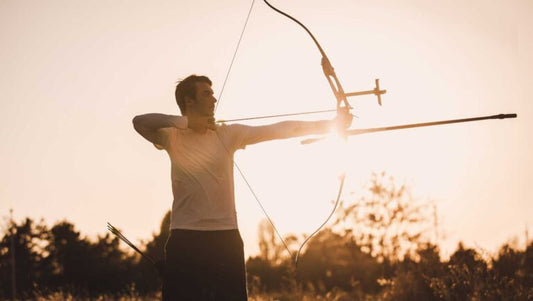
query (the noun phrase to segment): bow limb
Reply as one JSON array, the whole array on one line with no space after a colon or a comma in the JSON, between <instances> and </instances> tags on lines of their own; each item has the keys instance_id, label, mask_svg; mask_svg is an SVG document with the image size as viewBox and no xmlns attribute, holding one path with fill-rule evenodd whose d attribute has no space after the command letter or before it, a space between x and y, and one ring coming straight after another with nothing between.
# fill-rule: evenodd
<instances>
[{"instance_id":1,"label":"bow limb","mask_svg":"<svg viewBox=\"0 0 533 301\"><path fill-rule=\"evenodd\" d=\"M295 18L288 14L275 7L266 0L263 0L270 8L282 15L290 19L302 27L310 36L317 47L322 57L321 62L324 74L325 75L332 90L337 100L337 109L339 109L343 106L346 108L350 108L347 99L346 95L338 78L335 73L334 69L330 62L330 61L322 47L318 41L308 28L305 25Z\"/></svg>"}]
</instances>

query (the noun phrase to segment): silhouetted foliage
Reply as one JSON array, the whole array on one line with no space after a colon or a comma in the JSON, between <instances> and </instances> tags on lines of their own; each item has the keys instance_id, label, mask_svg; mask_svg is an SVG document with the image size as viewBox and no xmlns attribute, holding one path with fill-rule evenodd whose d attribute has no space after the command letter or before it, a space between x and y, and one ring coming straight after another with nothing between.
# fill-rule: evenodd
<instances>
[{"instance_id":1,"label":"silhouetted foliage","mask_svg":"<svg viewBox=\"0 0 533 301\"><path fill-rule=\"evenodd\" d=\"M95 243L81 236L72 223L66 221L62 221L53 226L48 233L48 243L44 250L47 255L44 259L53 269L46 282L46 289L54 291L65 287L88 296L103 293L124 290L133 280L134 260L122 251L119 247L119 239L108 234L98 237Z\"/></svg>"},{"instance_id":2,"label":"silhouetted foliage","mask_svg":"<svg viewBox=\"0 0 533 301\"><path fill-rule=\"evenodd\" d=\"M365 188L366 193L351 202L344 204L340 209L335 225L342 226L344 230L343 235L354 236L358 244L363 247L364 251L376 257L380 260L398 260L418 249L419 245L425 243L424 234L429 229L429 204L417 202L412 195L409 187L404 184L398 186L392 177L383 172L378 174L373 173L369 182Z\"/></svg>"},{"instance_id":3,"label":"silhouetted foliage","mask_svg":"<svg viewBox=\"0 0 533 301\"><path fill-rule=\"evenodd\" d=\"M265 219L260 222L258 228L258 242L260 253L259 257L263 260L270 262L274 264L279 264L286 260L286 250L283 244L277 244L278 237L276 235L275 230L272 226L269 221ZM297 238L293 236L291 236L284 238L289 245L297 242Z\"/></svg>"},{"instance_id":4,"label":"silhouetted foliage","mask_svg":"<svg viewBox=\"0 0 533 301\"><path fill-rule=\"evenodd\" d=\"M428 225L425 205L415 202L407 187L395 185L392 178L375 174L367 187L368 194L342 207L335 223L317 234L308 244L301 255L296 269L284 247L278 240L271 225L265 221L260 224L258 233L260 254L247 260L247 276L250 296L262 296L258 299L301 300L518 300L533 300L533 241L524 249L508 244L503 245L494 257L460 244L449 259L441 259L438 246L428 242L423 235ZM70 221L61 221L49 228L41 221L36 223L29 217L18 223L12 221L4 225L0 243L0 299L11 298L11 255L15 252L17 296L22 299L35 299L40 296L59 296L64 299L97 298L112 299L119 296L147 296L160 290L160 280L153 266L135 253L120 247L120 240L109 233L91 240L81 234ZM139 246L147 255L157 260L163 259L170 226L170 211L161 222L160 231ZM299 237L291 235L285 239L291 249L298 245Z\"/></svg>"},{"instance_id":5,"label":"silhouetted foliage","mask_svg":"<svg viewBox=\"0 0 533 301\"><path fill-rule=\"evenodd\" d=\"M249 258L246 265L247 271L247 282L250 284L251 290L258 292L273 291L277 291L289 288L294 285L290 258L287 256L285 248L282 244L278 244L274 228L266 219L259 223L258 232L258 236L260 253L258 256ZM293 236L285 238L288 243L295 242L296 238Z\"/></svg>"},{"instance_id":6,"label":"silhouetted foliage","mask_svg":"<svg viewBox=\"0 0 533 301\"><path fill-rule=\"evenodd\" d=\"M383 295L386 300L531 300L533 296L533 286L527 282L529 276L516 271L527 269L526 257L528 252L533 248L533 244L529 245L526 251L522 251L504 246L500 250L499 258L494 258L488 263L476 250L467 248L460 244L448 261L441 262L438 258L438 250L434 245L418 251L420 261L414 261L408 258L397 264L395 275L388 283ZM509 273L512 269L516 272ZM500 274L503 269L504 274Z\"/></svg>"},{"instance_id":7,"label":"silhouetted foliage","mask_svg":"<svg viewBox=\"0 0 533 301\"><path fill-rule=\"evenodd\" d=\"M311 284L321 292L325 292L330 291L335 288L339 288L346 291L350 291L355 289L360 290L365 293L376 293L380 288L377 281L381 276L383 272L381 266L375 257L363 252L353 236L349 235L342 236L327 229L322 232L313 239L309 244L304 255L301 257L297 272L297 279L302 283Z\"/></svg>"},{"instance_id":8,"label":"silhouetted foliage","mask_svg":"<svg viewBox=\"0 0 533 301\"><path fill-rule=\"evenodd\" d=\"M30 298L29 294L40 280L48 275L49 269L43 262L42 251L41 245L47 231L46 227L42 221L37 224L30 218L27 218L19 224L13 223L9 224L0 242L0 297L11 297L12 293L11 286L11 271L12 267L11 260L12 252L15 251L16 282L17 296L22 297L26 296ZM11 243L12 235L14 240L14 251L11 247Z\"/></svg>"},{"instance_id":9,"label":"silhouetted foliage","mask_svg":"<svg viewBox=\"0 0 533 301\"><path fill-rule=\"evenodd\" d=\"M170 231L170 210L164 216L161 222L159 232L158 234L153 233L152 239L144 244L145 254L156 261L164 260L164 250ZM145 260L139 260L138 269L142 275L143 281L138 281L136 288L142 293L147 293L159 290L162 284L157 272L151 263Z\"/></svg>"},{"instance_id":10,"label":"silhouetted foliage","mask_svg":"<svg viewBox=\"0 0 533 301\"><path fill-rule=\"evenodd\" d=\"M288 258L281 255L283 246L274 238L274 231L267 223L260 225L260 244L261 256L248 259L248 282L252 292L259 293L270 291L275 298L286 300L300 300L309 294L328 300L404 300L533 300L533 243L524 251L505 245L501 249L497 258L484 259L477 250L464 247L462 243L447 261L441 260L437 246L428 242L424 235L428 229L430 213L427 204L416 202L405 185L397 186L392 178L383 173L373 175L367 188L368 194L340 209L341 213L333 226L319 233L308 245L300 259L298 267L295 271Z\"/></svg>"},{"instance_id":11,"label":"silhouetted foliage","mask_svg":"<svg viewBox=\"0 0 533 301\"><path fill-rule=\"evenodd\" d=\"M58 291L68 291L80 296L90 297L104 293L122 294L130 289L132 285L143 282L144 276L139 270L138 258L127 253L119 247L119 239L108 234L99 237L93 242L86 238L81 236L72 223L65 221L61 221L48 230L42 221L37 225L28 218L22 222L10 224L0 243L0 299L11 297L11 251L11 236L14 235L15 247L16 286L18 298L31 298L37 294L46 294Z\"/></svg>"},{"instance_id":12,"label":"silhouetted foliage","mask_svg":"<svg viewBox=\"0 0 533 301\"><path fill-rule=\"evenodd\" d=\"M387 280L384 284L384 295L386 300L436 300L437 298L433 290L440 283L434 283L434 280L439 280L439 276L443 275L444 265L440 260L439 251L436 246L428 244L417 250L417 261L408 256L394 265L394 276Z\"/></svg>"},{"instance_id":13,"label":"silhouetted foliage","mask_svg":"<svg viewBox=\"0 0 533 301\"><path fill-rule=\"evenodd\" d=\"M293 286L291 264L289 261L285 261L279 264L275 264L272 262L264 259L259 256L255 257L250 257L247 261L247 282L252 285L252 290L259 292L279 291L291 288Z\"/></svg>"}]
</instances>

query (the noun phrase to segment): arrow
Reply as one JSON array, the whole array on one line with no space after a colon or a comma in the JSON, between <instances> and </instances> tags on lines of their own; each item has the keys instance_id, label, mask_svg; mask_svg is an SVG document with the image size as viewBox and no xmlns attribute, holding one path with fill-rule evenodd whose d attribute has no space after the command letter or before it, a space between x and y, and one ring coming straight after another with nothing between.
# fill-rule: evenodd
<instances>
[{"instance_id":1,"label":"arrow","mask_svg":"<svg viewBox=\"0 0 533 301\"><path fill-rule=\"evenodd\" d=\"M421 127L425 127L441 125L447 124L469 122L485 120L494 119L501 119L516 118L518 114L514 113L509 114L501 114L486 116L468 118L437 121L420 123L390 126L374 128L360 129L354 129L346 131L346 135L358 135L379 132L389 131ZM319 138L315 138L303 140L300 144L308 144L316 142L325 138L320 136Z\"/></svg>"}]
</instances>

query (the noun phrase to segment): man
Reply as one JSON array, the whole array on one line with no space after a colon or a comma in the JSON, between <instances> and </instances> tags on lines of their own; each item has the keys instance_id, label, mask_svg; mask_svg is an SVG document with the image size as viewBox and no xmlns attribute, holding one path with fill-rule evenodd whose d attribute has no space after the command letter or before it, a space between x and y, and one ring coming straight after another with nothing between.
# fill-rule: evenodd
<instances>
[{"instance_id":1,"label":"man","mask_svg":"<svg viewBox=\"0 0 533 301\"><path fill-rule=\"evenodd\" d=\"M171 214L171 232L165 248L166 258L166 273L163 286L163 300L247 300L243 245L238 229L234 197L233 158L235 150L242 149L247 145L269 140L290 138L304 135L325 133L333 126L347 127L351 124L352 116L345 110L334 120L310 122L286 121L264 126L247 126L238 124L226 125L215 125L214 112L216 100L208 77L192 75L177 84L175 95L182 116L174 116L161 114L148 114L136 116L133 120L135 130L159 149L165 149L170 157L172 188L174 197Z\"/></svg>"}]
</instances>

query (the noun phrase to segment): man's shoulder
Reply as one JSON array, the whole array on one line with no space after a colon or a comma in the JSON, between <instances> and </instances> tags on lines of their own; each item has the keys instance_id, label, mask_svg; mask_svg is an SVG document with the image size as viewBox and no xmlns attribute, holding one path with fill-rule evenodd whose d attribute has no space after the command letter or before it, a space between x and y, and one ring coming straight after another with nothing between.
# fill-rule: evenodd
<instances>
[{"instance_id":1,"label":"man's shoulder","mask_svg":"<svg viewBox=\"0 0 533 301\"><path fill-rule=\"evenodd\" d=\"M251 126L240 124L227 124L221 123L223 124L218 125L216 131L219 136L232 136L236 135L245 134L251 127Z\"/></svg>"},{"instance_id":2,"label":"man's shoulder","mask_svg":"<svg viewBox=\"0 0 533 301\"><path fill-rule=\"evenodd\" d=\"M231 124L221 123L217 128L217 130L228 131L239 131L244 130L250 127L252 127L251 126L240 124L235 123Z\"/></svg>"}]
</instances>

